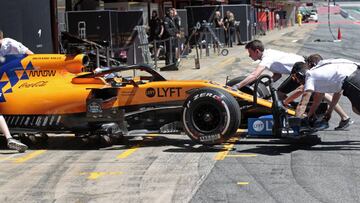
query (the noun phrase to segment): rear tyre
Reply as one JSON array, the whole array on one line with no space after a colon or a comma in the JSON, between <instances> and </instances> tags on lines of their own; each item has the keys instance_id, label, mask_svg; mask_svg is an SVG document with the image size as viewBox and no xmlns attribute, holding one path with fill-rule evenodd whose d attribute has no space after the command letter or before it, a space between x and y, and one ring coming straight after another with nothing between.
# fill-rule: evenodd
<instances>
[{"instance_id":1,"label":"rear tyre","mask_svg":"<svg viewBox=\"0 0 360 203\"><path fill-rule=\"evenodd\" d=\"M267 88L261 81L258 85L257 94L258 98L262 98L266 99L271 97L270 91ZM248 85L244 86L239 90L245 93L253 95L254 91L254 82ZM239 76L239 77L234 78L230 80L225 84L228 86L232 86L239 83L245 79L247 77L243 76Z\"/></svg>"},{"instance_id":2,"label":"rear tyre","mask_svg":"<svg viewBox=\"0 0 360 203\"><path fill-rule=\"evenodd\" d=\"M196 91L188 97L184 104L183 121L184 129L186 133L193 141L206 145L220 144L235 134L241 121L241 115L239 105L233 96L224 90L213 88L204 88Z\"/></svg>"}]
</instances>

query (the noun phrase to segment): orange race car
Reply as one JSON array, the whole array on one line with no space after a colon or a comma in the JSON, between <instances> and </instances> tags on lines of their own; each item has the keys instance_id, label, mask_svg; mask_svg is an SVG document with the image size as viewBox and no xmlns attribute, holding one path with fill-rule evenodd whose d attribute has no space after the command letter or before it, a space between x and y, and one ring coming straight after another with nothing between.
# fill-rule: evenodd
<instances>
[{"instance_id":1,"label":"orange race car","mask_svg":"<svg viewBox=\"0 0 360 203\"><path fill-rule=\"evenodd\" d=\"M294 115L294 110L285 110L279 102L272 102L259 98L254 99L252 94L232 90L227 86L204 80L178 81L171 81L167 80L150 67L145 65L121 66L100 69L90 72L83 72L89 61L88 57L81 54L74 56L55 54L35 54L33 55L12 55L2 58L0 65L1 86L0 99L0 108L9 126L12 133L25 134L72 133L81 138L98 137L110 145L130 131L142 129L164 133L172 133L183 129L192 140L204 144L219 144L234 135L239 127L246 127L248 118L256 118L260 116L270 114L274 114L274 135L279 137L293 133L289 129L288 115ZM276 92L272 91L274 101L276 101Z\"/></svg>"}]
</instances>

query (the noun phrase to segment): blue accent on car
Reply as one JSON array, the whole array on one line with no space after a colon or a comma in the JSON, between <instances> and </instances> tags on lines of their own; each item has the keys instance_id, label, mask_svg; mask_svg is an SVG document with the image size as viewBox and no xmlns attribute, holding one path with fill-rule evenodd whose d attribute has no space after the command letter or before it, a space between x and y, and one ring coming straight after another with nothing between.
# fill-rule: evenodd
<instances>
[{"instance_id":1,"label":"blue accent on car","mask_svg":"<svg viewBox=\"0 0 360 203\"><path fill-rule=\"evenodd\" d=\"M13 93L12 88L21 80L28 80L29 76L27 75L26 70L34 70L34 68L31 62L26 65L26 69L21 63L21 61L28 55L24 54L20 54L22 55L8 55L4 56L4 61L0 63L0 79L3 78L4 74L6 74L8 81L0 81L0 89L1 87L0 94L0 102L6 102L6 100L4 94L7 93ZM11 87L5 91L3 91L3 89L8 83L9 81L10 83ZM23 71L23 73L19 79L16 71Z\"/></svg>"}]
</instances>

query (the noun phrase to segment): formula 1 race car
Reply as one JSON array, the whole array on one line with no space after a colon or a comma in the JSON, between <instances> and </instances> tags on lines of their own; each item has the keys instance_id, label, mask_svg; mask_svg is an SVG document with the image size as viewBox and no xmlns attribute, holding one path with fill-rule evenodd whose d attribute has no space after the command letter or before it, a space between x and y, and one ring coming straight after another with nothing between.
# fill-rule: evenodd
<instances>
[{"instance_id":1,"label":"formula 1 race car","mask_svg":"<svg viewBox=\"0 0 360 203\"><path fill-rule=\"evenodd\" d=\"M130 131L144 129L148 131L156 131L160 133L173 133L182 130L195 142L207 145L220 144L234 135L239 127L246 127L248 118L254 118L270 114L274 115L274 136L281 137L293 136L292 125L299 125L299 120L291 117L293 110L285 109L277 99L276 91L269 83L273 102L240 91L236 91L227 86L204 80L178 81L168 81L152 68L146 65L122 66L103 68L90 72L83 72L89 62L89 58L85 55L81 54L75 56L56 54L35 54L33 55L10 55L2 58L0 65L1 88L0 97L0 108L12 133L33 135L38 134L46 136L47 133L72 133L84 139L95 137L108 144L112 144ZM256 92L260 82L256 82L254 91ZM137 76L130 74L135 72L142 73Z\"/></svg>"}]
</instances>

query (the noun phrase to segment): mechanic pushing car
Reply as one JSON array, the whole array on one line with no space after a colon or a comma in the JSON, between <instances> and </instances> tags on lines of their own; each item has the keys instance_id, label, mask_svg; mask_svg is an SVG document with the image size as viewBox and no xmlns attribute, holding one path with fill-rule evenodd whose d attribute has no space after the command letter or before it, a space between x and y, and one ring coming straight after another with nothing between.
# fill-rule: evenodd
<instances>
[{"instance_id":1,"label":"mechanic pushing car","mask_svg":"<svg viewBox=\"0 0 360 203\"><path fill-rule=\"evenodd\" d=\"M353 112L360 115L360 102L359 104L360 96L360 67L358 63L345 59L329 59L320 61L314 68L310 69L308 65L304 63L300 63L295 66L292 76L302 84L304 84L304 93L296 110L296 116L303 116L311 95L314 93L314 100L307 116L308 120L312 120L314 113L323 97L325 93L335 93L327 111L326 115L330 115L340 98L342 93L349 99L352 105Z\"/></svg>"},{"instance_id":2,"label":"mechanic pushing car","mask_svg":"<svg viewBox=\"0 0 360 203\"><path fill-rule=\"evenodd\" d=\"M342 107L338 104L336 104L334 108L335 112L339 115L341 119L338 126L333 130L344 130L348 127L353 123L353 121L345 112ZM299 87L295 90L283 101L284 105L287 105L294 100L299 97L304 93L304 85L303 85L299 83ZM317 123L314 127L318 130L323 130L329 128L329 124L328 121L330 120L331 116L331 112L327 112L324 116L321 121ZM313 54L306 58L306 63L309 68L310 69L316 66L323 58L318 54ZM326 93L324 96L325 101L330 104L333 98L331 94ZM293 75L298 68L299 67L297 66L302 64L302 62L297 62L294 66L291 73ZM294 77L291 78L295 79Z\"/></svg>"},{"instance_id":3,"label":"mechanic pushing car","mask_svg":"<svg viewBox=\"0 0 360 203\"><path fill-rule=\"evenodd\" d=\"M249 75L243 80L239 83L233 86L233 89L239 89L251 83L257 79L262 73L265 69L269 69L273 74L272 78L274 82L281 78L282 74L290 74L293 66L297 62L304 62L304 57L296 54L290 53L286 53L281 51L270 49L265 49L263 43L259 40L254 40L245 45L250 57L255 61L260 60L260 62L253 72ZM291 92L299 86L290 76L279 86L278 90L279 98L284 99L286 94Z\"/></svg>"},{"instance_id":4,"label":"mechanic pushing car","mask_svg":"<svg viewBox=\"0 0 360 203\"><path fill-rule=\"evenodd\" d=\"M33 54L33 52L31 51L25 46L21 43L16 41L16 40L9 38L3 38L3 33L0 29L0 57L3 58L3 56L13 54ZM0 115L0 129L2 133L3 133L7 140L7 146L11 149L12 149L16 150L20 152L25 152L28 147L24 144L17 140L12 137L9 130L6 122L3 116L4 115ZM0 60L1 63L3 61L1 60Z\"/></svg>"},{"instance_id":5,"label":"mechanic pushing car","mask_svg":"<svg viewBox=\"0 0 360 203\"><path fill-rule=\"evenodd\" d=\"M242 81L234 86L233 85L234 89L239 89L257 79L266 68L267 68L274 73L273 80L275 81L281 78L282 74L291 74L293 67L296 62L304 62L305 58L302 56L270 49L264 49L264 46L260 40L254 40L246 45L249 55L254 61L261 60L261 61L255 70L248 76ZM303 86L296 81L290 76L278 87L278 93L280 99L284 100L285 106L303 93ZM340 105L336 105L335 110L339 115L341 117L341 121L335 129L340 130L344 129L350 125L352 121L349 117L341 107ZM313 54L306 58L306 62L312 67L316 65L323 58L317 54ZM317 130L323 130L329 127L328 122L331 116L329 115L321 123L322 125L317 126ZM329 94L325 94L325 99L329 104L333 97ZM290 96L290 98L286 98L286 95L293 91L296 90L293 95Z\"/></svg>"}]
</instances>

